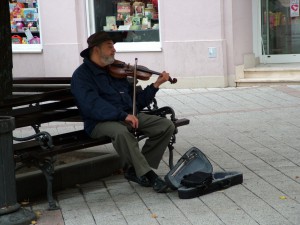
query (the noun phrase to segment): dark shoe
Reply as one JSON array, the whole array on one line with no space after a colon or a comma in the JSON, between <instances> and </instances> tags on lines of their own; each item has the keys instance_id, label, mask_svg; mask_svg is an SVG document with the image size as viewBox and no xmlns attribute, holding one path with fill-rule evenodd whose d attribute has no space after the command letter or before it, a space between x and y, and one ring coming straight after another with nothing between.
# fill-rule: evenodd
<instances>
[{"instance_id":1,"label":"dark shoe","mask_svg":"<svg viewBox=\"0 0 300 225\"><path fill-rule=\"evenodd\" d=\"M158 177L154 180L154 184L153 182L152 186L155 192L156 191L158 193L165 193L167 191L168 187L164 180L163 180L159 177Z\"/></svg>"},{"instance_id":2,"label":"dark shoe","mask_svg":"<svg viewBox=\"0 0 300 225\"><path fill-rule=\"evenodd\" d=\"M143 176L139 177L137 176L134 169L133 168L129 168L124 174L124 176L127 180L138 183L139 184L142 186L147 187L151 187L152 185L151 186L150 182L147 177Z\"/></svg>"}]
</instances>

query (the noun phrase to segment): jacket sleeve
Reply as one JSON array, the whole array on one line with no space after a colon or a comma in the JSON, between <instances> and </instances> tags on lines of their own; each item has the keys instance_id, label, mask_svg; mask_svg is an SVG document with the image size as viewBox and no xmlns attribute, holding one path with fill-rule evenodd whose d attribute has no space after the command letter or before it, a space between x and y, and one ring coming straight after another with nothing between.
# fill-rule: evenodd
<instances>
[{"instance_id":1,"label":"jacket sleeve","mask_svg":"<svg viewBox=\"0 0 300 225\"><path fill-rule=\"evenodd\" d=\"M91 78L79 71L75 71L72 78L71 83L71 91L76 100L76 103L83 117L86 118L99 121L124 121L128 114L126 112L119 110L99 95L95 87L95 84Z\"/></svg>"},{"instance_id":2,"label":"jacket sleeve","mask_svg":"<svg viewBox=\"0 0 300 225\"><path fill-rule=\"evenodd\" d=\"M149 85L144 89L142 91L138 92L136 98L137 103L137 107L140 111L141 110L147 106L152 102L155 97L156 94L159 89L154 87L152 83L151 85Z\"/></svg>"}]
</instances>

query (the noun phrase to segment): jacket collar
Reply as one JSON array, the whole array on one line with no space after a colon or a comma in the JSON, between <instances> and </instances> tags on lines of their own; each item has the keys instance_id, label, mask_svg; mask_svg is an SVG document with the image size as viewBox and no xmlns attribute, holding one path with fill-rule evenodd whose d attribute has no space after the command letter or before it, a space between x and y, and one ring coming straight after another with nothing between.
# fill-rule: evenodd
<instances>
[{"instance_id":1,"label":"jacket collar","mask_svg":"<svg viewBox=\"0 0 300 225\"><path fill-rule=\"evenodd\" d=\"M93 74L97 75L98 74L103 74L104 72L108 72L108 68L106 67L100 67L100 66L93 62L88 58L84 58L83 62L86 64L93 73Z\"/></svg>"}]
</instances>

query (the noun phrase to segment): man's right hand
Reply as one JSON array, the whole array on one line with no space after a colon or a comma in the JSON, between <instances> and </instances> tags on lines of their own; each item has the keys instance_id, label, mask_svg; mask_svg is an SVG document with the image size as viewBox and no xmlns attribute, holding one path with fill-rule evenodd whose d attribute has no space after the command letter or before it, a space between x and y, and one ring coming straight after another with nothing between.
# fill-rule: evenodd
<instances>
[{"instance_id":1,"label":"man's right hand","mask_svg":"<svg viewBox=\"0 0 300 225\"><path fill-rule=\"evenodd\" d=\"M125 119L125 122L129 124L134 128L137 129L138 127L138 118L135 116L130 114L129 113Z\"/></svg>"}]
</instances>

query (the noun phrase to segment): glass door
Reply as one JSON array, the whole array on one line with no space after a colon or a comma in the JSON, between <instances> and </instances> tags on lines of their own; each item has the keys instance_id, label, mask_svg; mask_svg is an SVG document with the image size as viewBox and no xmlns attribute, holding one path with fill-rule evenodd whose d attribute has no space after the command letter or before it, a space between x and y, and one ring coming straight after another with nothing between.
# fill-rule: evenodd
<instances>
[{"instance_id":1,"label":"glass door","mask_svg":"<svg viewBox=\"0 0 300 225\"><path fill-rule=\"evenodd\" d=\"M279 63L300 62L300 28L299 5L299 0L261 0L261 14L262 56L264 62L269 63Z\"/></svg>"}]
</instances>

